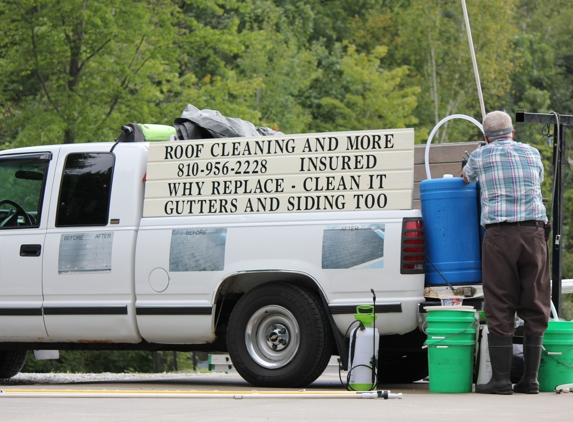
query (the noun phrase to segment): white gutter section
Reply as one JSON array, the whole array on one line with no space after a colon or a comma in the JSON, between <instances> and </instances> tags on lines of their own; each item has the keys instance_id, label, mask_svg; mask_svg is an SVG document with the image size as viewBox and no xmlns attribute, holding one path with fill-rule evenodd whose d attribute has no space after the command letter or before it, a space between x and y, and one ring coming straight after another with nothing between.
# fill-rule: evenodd
<instances>
[{"instance_id":1,"label":"white gutter section","mask_svg":"<svg viewBox=\"0 0 573 422\"><path fill-rule=\"evenodd\" d=\"M573 279L563 279L562 282L562 294L569 294L573 293Z\"/></svg>"}]
</instances>

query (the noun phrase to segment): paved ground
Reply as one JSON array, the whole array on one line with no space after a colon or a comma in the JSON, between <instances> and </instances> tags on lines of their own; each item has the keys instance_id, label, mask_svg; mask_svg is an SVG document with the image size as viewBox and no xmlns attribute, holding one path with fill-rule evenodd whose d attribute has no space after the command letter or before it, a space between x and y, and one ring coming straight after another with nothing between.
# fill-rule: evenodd
<instances>
[{"instance_id":1,"label":"paved ground","mask_svg":"<svg viewBox=\"0 0 573 422\"><path fill-rule=\"evenodd\" d=\"M378 387L402 394L402 399L310 398L304 396L319 392L343 392L336 373L326 373L302 392L295 389L254 389L235 374L171 374L160 379L132 376L128 380L104 379L97 381L85 381L85 377L62 375L58 384L29 384L24 374L9 385L0 385L5 394L0 394L0 413L2 421L34 422L41 421L154 421L381 421L488 421L559 421L568 418L573 407L573 394L542 393L536 396L517 394L510 396L494 396L473 394L430 394L427 382L404 385L387 385ZM187 396L183 398L165 398L160 396L178 391L211 394L211 398ZM283 398L270 397L255 398L251 395L253 391L285 393ZM150 394L145 398L123 398L127 392ZM70 398L70 391L83 392L90 397ZM32 394L27 397L8 396L19 390ZM96 397L104 390L115 396L111 398ZM222 397L218 397L218 393L232 391L238 393ZM51 393L62 394L58 397L47 397ZM68 390L59 393L55 390Z\"/></svg>"}]
</instances>

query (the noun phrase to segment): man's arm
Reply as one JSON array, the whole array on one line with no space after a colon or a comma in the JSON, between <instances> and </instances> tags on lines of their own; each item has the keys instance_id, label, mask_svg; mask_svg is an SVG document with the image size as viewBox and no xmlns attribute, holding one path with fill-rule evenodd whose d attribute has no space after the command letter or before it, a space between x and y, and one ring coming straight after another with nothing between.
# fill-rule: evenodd
<instances>
[{"instance_id":1,"label":"man's arm","mask_svg":"<svg viewBox=\"0 0 573 422\"><path fill-rule=\"evenodd\" d=\"M462 168L462 177L465 183L475 183L477 180L477 174L475 170L475 154L477 150L472 152L468 158L466 165Z\"/></svg>"}]
</instances>

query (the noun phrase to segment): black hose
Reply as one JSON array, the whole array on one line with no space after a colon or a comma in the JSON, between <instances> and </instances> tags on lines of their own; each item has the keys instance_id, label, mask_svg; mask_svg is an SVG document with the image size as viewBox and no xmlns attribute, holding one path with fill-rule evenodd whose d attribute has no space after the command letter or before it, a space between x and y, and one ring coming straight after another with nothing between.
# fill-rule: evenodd
<instances>
[{"instance_id":1,"label":"black hose","mask_svg":"<svg viewBox=\"0 0 573 422\"><path fill-rule=\"evenodd\" d=\"M375 292L372 288L371 290L373 297L373 345L372 368L372 378L371 376L372 385L377 385L377 369L376 346L375 347L376 340L376 326L375 328L376 314L375 308L376 304L376 296Z\"/></svg>"},{"instance_id":2,"label":"black hose","mask_svg":"<svg viewBox=\"0 0 573 422\"><path fill-rule=\"evenodd\" d=\"M444 280L453 293L455 290L448 280L445 277L439 270L436 266L431 260L427 254L426 253L426 258L438 273Z\"/></svg>"}]
</instances>

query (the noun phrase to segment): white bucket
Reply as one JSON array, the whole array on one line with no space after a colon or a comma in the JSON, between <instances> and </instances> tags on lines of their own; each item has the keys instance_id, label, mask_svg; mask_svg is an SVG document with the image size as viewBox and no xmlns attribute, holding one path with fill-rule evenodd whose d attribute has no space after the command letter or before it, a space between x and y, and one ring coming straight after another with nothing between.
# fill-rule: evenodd
<instances>
[{"instance_id":1,"label":"white bucket","mask_svg":"<svg viewBox=\"0 0 573 422\"><path fill-rule=\"evenodd\" d=\"M479 349L479 368L477 380L477 384L484 384L488 383L491 379L492 375L492 370L490 358L489 354L488 341L488 333L489 331L487 325L480 325L481 335L481 339Z\"/></svg>"}]
</instances>

